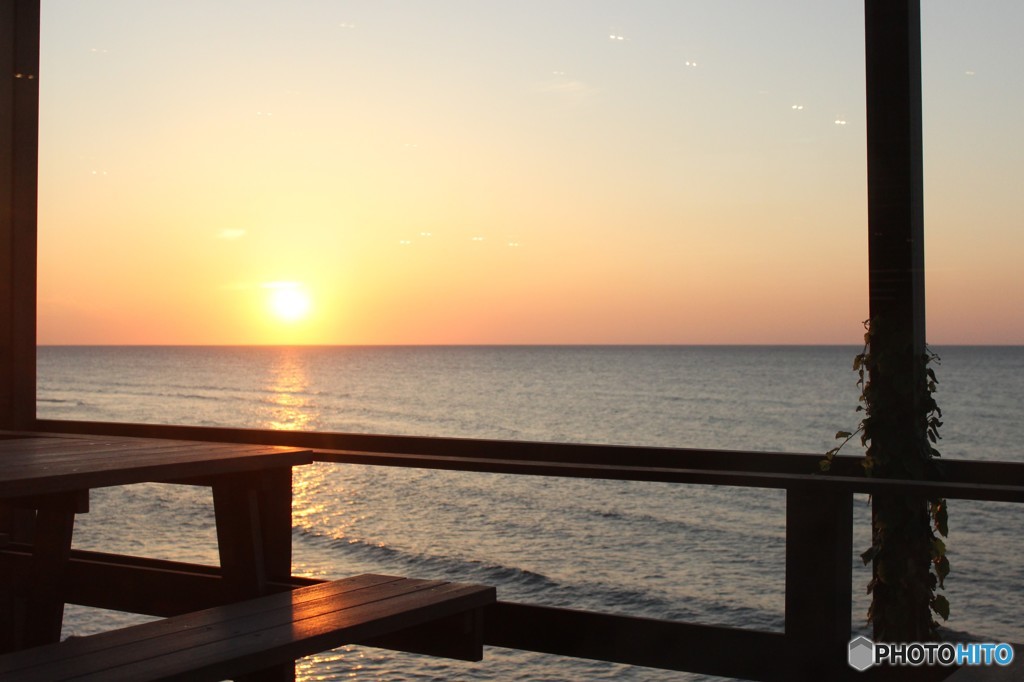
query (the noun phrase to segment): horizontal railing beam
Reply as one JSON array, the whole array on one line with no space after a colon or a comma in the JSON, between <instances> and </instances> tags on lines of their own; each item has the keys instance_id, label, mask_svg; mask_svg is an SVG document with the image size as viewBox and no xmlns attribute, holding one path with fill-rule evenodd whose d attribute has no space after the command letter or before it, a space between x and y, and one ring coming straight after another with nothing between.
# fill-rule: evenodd
<instances>
[{"instance_id":1,"label":"horizontal railing beam","mask_svg":"<svg viewBox=\"0 0 1024 682\"><path fill-rule=\"evenodd\" d=\"M822 455L673 448L570 444L310 432L276 431L252 429L44 420L38 420L37 429L47 432L146 437L295 446L315 449L317 460L329 462L531 475L823 491L838 493L901 494L1022 503L1024 499L1024 463L944 461L946 481L916 481L875 479L864 476L858 457L837 457L828 476L816 472Z\"/></svg>"},{"instance_id":2,"label":"horizontal railing beam","mask_svg":"<svg viewBox=\"0 0 1024 682\"><path fill-rule=\"evenodd\" d=\"M318 461L370 465L472 471L492 473L656 482L830 492L844 496L856 493L873 494L885 493L1024 503L1024 486L965 483L954 481L923 481L891 480L809 473L797 474L739 470L571 463L544 461L499 460L483 457L472 458L317 450L313 457Z\"/></svg>"},{"instance_id":3,"label":"horizontal railing beam","mask_svg":"<svg viewBox=\"0 0 1024 682\"><path fill-rule=\"evenodd\" d=\"M646 466L687 466L695 468L720 468L725 461L729 467L752 471L803 473L816 470L820 455L705 449L493 440L466 438L290 431L239 428L53 420L37 420L36 430L46 432L131 436L275 445L290 445L320 450L441 456L471 459L483 456L495 459L568 462L594 464L616 464L627 463Z\"/></svg>"},{"instance_id":4,"label":"horizontal railing beam","mask_svg":"<svg viewBox=\"0 0 1024 682\"><path fill-rule=\"evenodd\" d=\"M754 680L785 680L798 679L786 653L787 643L785 634L726 627L680 623L645 618L514 603L500 602L486 613L484 641L488 645L626 664Z\"/></svg>"}]
</instances>

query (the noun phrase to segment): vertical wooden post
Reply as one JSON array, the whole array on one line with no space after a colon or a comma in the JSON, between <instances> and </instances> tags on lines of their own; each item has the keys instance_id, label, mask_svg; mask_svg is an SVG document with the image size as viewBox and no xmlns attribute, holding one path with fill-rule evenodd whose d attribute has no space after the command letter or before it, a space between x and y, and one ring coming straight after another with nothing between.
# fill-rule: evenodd
<instances>
[{"instance_id":1,"label":"vertical wooden post","mask_svg":"<svg viewBox=\"0 0 1024 682\"><path fill-rule=\"evenodd\" d=\"M36 391L36 268L37 246L36 218L38 149L38 84L40 0L8 0L0 4L0 428L22 429L34 426ZM25 509L11 509L0 515L0 532L21 540L31 532L35 514Z\"/></svg>"},{"instance_id":2,"label":"vertical wooden post","mask_svg":"<svg viewBox=\"0 0 1024 682\"><path fill-rule=\"evenodd\" d=\"M258 484L251 475L221 476L212 487L220 560L227 601L234 601L266 594L267 581L258 500Z\"/></svg>"},{"instance_id":3,"label":"vertical wooden post","mask_svg":"<svg viewBox=\"0 0 1024 682\"><path fill-rule=\"evenodd\" d=\"M88 512L88 490L9 500L0 506L0 516L9 516L14 509L31 516L36 521L30 537L32 556L28 573L21 579L0 571L0 652L60 641L65 598L66 572L71 549L75 514Z\"/></svg>"},{"instance_id":4,"label":"vertical wooden post","mask_svg":"<svg viewBox=\"0 0 1024 682\"><path fill-rule=\"evenodd\" d=\"M71 549L76 506L76 495L68 495L39 507L33 549L32 575L28 597L24 646L35 646L60 641L65 599L66 571Z\"/></svg>"},{"instance_id":5,"label":"vertical wooden post","mask_svg":"<svg viewBox=\"0 0 1024 682\"><path fill-rule=\"evenodd\" d=\"M905 354L924 352L925 330L922 133L919 0L865 0L866 32L867 139L870 316L884 322L878 343L897 341Z\"/></svg>"},{"instance_id":6,"label":"vertical wooden post","mask_svg":"<svg viewBox=\"0 0 1024 682\"><path fill-rule=\"evenodd\" d=\"M36 237L38 128L39 0L9 0L0 4L0 428L30 428L35 421L36 271L37 241Z\"/></svg>"},{"instance_id":7,"label":"vertical wooden post","mask_svg":"<svg viewBox=\"0 0 1024 682\"><path fill-rule=\"evenodd\" d=\"M264 554L265 569L268 579L286 582L290 580L292 565L292 473L291 467L282 467L261 472L262 481L258 495L261 535Z\"/></svg>"},{"instance_id":8,"label":"vertical wooden post","mask_svg":"<svg viewBox=\"0 0 1024 682\"><path fill-rule=\"evenodd\" d=\"M797 490L789 489L786 498L786 553L785 632L795 668L793 674L801 679L832 679L846 668L846 650L850 637L851 613L851 556L853 519L851 494Z\"/></svg>"},{"instance_id":9,"label":"vertical wooden post","mask_svg":"<svg viewBox=\"0 0 1024 682\"><path fill-rule=\"evenodd\" d=\"M228 600L236 600L266 594L268 577L288 579L291 573L291 472L289 466L280 471L246 475L223 476L212 485L221 566ZM239 677L241 682L292 682L295 678L295 667L293 662Z\"/></svg>"},{"instance_id":10,"label":"vertical wooden post","mask_svg":"<svg viewBox=\"0 0 1024 682\"><path fill-rule=\"evenodd\" d=\"M924 263L920 0L865 0L870 314L871 325L870 374L873 425L871 434L872 476L906 478L923 469L912 461L921 457L914 444L926 436L918 419L925 381L925 278ZM926 499L877 494L873 499L873 534L875 546L883 548L874 558L872 618L875 640L913 641L931 638L928 577L930 533Z\"/></svg>"}]
</instances>

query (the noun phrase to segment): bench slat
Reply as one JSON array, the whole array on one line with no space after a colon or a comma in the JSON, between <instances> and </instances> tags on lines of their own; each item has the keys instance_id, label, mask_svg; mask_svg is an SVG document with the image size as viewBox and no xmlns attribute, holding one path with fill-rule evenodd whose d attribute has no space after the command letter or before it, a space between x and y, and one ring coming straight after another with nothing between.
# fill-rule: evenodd
<instances>
[{"instance_id":1,"label":"bench slat","mask_svg":"<svg viewBox=\"0 0 1024 682\"><path fill-rule=\"evenodd\" d=\"M0 660L0 675L5 680L102 680L212 680L257 671L310 654L396 632L461 613L469 613L495 601L495 589L490 587L372 575L364 575L268 596L8 655Z\"/></svg>"},{"instance_id":2,"label":"bench slat","mask_svg":"<svg viewBox=\"0 0 1024 682\"><path fill-rule=\"evenodd\" d=\"M399 577L369 574L364 574L237 603L176 616L173 624L168 623L169 619L161 619L142 625L114 630L86 637L73 638L60 643L60 659L68 659L80 655L94 655L103 650L115 649L121 646L135 646L149 639L163 637L169 633L212 626L236 618L249 618L272 609L287 608L320 598L327 598L404 579ZM35 647L0 657L0 677L24 668L29 668L51 660L46 654L47 647Z\"/></svg>"},{"instance_id":3,"label":"bench slat","mask_svg":"<svg viewBox=\"0 0 1024 682\"><path fill-rule=\"evenodd\" d=\"M415 606L400 599L391 599L331 613L300 621L297 626L281 625L238 637L111 669L100 674L79 679L93 681L112 679L126 682L216 680L229 676L253 672L304 656L372 638L442 618L449 613L481 606L478 593L466 592L474 587L449 585L418 593L424 595Z\"/></svg>"}]
</instances>

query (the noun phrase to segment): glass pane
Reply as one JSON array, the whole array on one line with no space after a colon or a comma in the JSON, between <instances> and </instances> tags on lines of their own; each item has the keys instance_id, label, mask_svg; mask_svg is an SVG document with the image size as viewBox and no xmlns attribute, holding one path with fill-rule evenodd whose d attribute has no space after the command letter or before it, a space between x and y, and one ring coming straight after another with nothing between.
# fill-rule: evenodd
<instances>
[{"instance_id":1,"label":"glass pane","mask_svg":"<svg viewBox=\"0 0 1024 682\"><path fill-rule=\"evenodd\" d=\"M42 173L41 341L48 343L244 344L293 343L343 344L788 343L849 342L862 314L864 186L861 23L857 3L732 3L500 2L369 3L117 2L50 3L45 18Z\"/></svg>"},{"instance_id":2,"label":"glass pane","mask_svg":"<svg viewBox=\"0 0 1024 682\"><path fill-rule=\"evenodd\" d=\"M936 398L944 413L943 439L937 447L948 458L1024 461L1024 427L1019 420L1024 370L1024 276L1018 262L1024 251L1024 207L1019 199L1018 179L1024 169L1024 140L1013 112L1024 106L1024 83L1019 76L1020 44L1018 27L1024 20L1024 7L1017 3L962 3L947 1L922 3L925 208L929 335L944 360L937 370L940 382ZM1024 598L1006 582L1015 571L1008 562L1024 517L1023 505L959 501L951 502L949 548L956 548L946 594L955 611L949 627L968 631L984 640L1019 641L1023 633L1014 614L1024 609ZM989 344L953 348L948 344Z\"/></svg>"},{"instance_id":3,"label":"glass pane","mask_svg":"<svg viewBox=\"0 0 1024 682\"><path fill-rule=\"evenodd\" d=\"M856 421L851 346L778 347L769 344L856 344L867 312L862 14L860 2L324 2L78 0L44 3L40 181L40 417L494 438L821 452ZM337 576L368 569L472 578L526 601L778 630L782 622L783 498L770 492L447 474L318 465L296 475L298 570ZM1020 350L943 349L943 343L1020 343L1018 252L1021 210L1010 181L1022 148L1005 113L1020 96L1011 37L1016 8L974 14L950 2L925 6L925 130L931 339L945 358L939 402L951 417L944 455L1017 460ZM610 676L609 666L500 651L487 669L499 679L529 668L557 680ZM955 594L965 608L954 627L1020 641L1017 612ZM158 501L145 491L106 491L121 498L94 501L95 527L104 507L136 519ZM351 651L319 665L376 674L395 660ZM965 573L992 558L958 538ZM680 679L617 669L622 679ZM94 535L98 547L127 552Z\"/></svg>"},{"instance_id":4,"label":"glass pane","mask_svg":"<svg viewBox=\"0 0 1024 682\"><path fill-rule=\"evenodd\" d=\"M980 344L1021 344L1024 339L1024 277L1018 261L1024 250L1024 207L1019 199L1018 179L1024 166L1024 139L1014 112L1024 105L1024 83L1019 75L1019 35L1015 29L1024 18L1024 7L1017 3L985 3L969 5L948 1L922 3L924 136L929 335L935 343Z\"/></svg>"},{"instance_id":5,"label":"glass pane","mask_svg":"<svg viewBox=\"0 0 1024 682\"><path fill-rule=\"evenodd\" d=\"M40 412L42 416L418 434L770 449L821 449L838 426L812 407L823 400L845 411L856 399L847 377L848 351L807 373L805 358L748 356L719 376L717 355L664 352L428 351L423 345L848 343L857 340L866 309L862 19L859 4L723 2L377 2L373 3L93 2L48 3L44 18L41 174L40 341L48 344L314 344L350 346L339 350L42 351ZM830 422L807 438L764 432L784 408L800 424ZM793 400L777 397L778 377L797 381ZM214 400L228 391L243 409Z\"/></svg>"}]
</instances>

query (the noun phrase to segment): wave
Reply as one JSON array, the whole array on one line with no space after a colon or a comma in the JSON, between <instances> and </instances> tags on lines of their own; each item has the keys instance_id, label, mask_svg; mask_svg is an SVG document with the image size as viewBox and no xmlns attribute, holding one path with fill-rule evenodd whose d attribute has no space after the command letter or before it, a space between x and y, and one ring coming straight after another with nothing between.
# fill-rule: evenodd
<instances>
[{"instance_id":1,"label":"wave","mask_svg":"<svg viewBox=\"0 0 1024 682\"><path fill-rule=\"evenodd\" d=\"M513 601L518 600L555 607L615 612L636 616L695 622L709 621L769 629L782 629L783 614L734 603L720 594L703 597L688 596L681 599L654 589L638 588L597 580L563 581L538 572L516 566L446 555L428 554L354 538L335 538L308 528L295 527L294 532L304 542L318 545L331 552L337 552L387 571L422 578L457 580L492 585L498 588L500 598Z\"/></svg>"},{"instance_id":2,"label":"wave","mask_svg":"<svg viewBox=\"0 0 1024 682\"><path fill-rule=\"evenodd\" d=\"M514 585L534 589L550 589L558 587L558 583L547 576L522 568L488 563L477 560L416 552L353 538L335 538L307 528L296 527L293 532L307 542L315 543L332 550L352 555L360 559L403 570L410 569L417 577L434 576L449 578L470 579L489 584Z\"/></svg>"}]
</instances>

